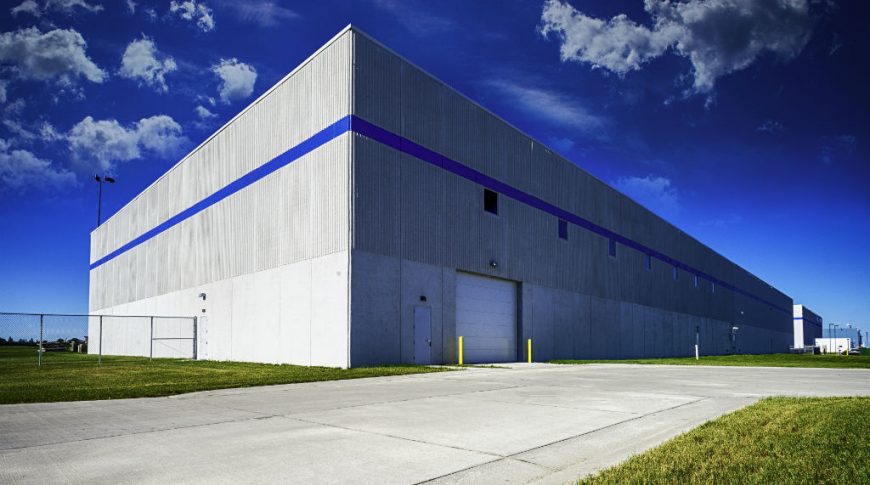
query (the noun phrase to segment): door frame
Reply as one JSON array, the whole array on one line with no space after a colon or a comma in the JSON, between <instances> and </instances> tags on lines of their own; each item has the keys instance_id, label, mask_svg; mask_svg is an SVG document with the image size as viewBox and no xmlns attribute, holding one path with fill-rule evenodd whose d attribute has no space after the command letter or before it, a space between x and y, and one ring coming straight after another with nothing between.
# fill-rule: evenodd
<instances>
[{"instance_id":1,"label":"door frame","mask_svg":"<svg viewBox=\"0 0 870 485\"><path fill-rule=\"evenodd\" d=\"M432 362L432 308L427 305L415 305L413 312L414 351L413 356L414 363L418 365L430 365ZM425 360L419 358L423 356L418 356L418 347L422 347L418 339L424 336L418 330L418 321L424 317L427 324L426 339L426 343L425 348L429 350Z\"/></svg>"},{"instance_id":2,"label":"door frame","mask_svg":"<svg viewBox=\"0 0 870 485\"><path fill-rule=\"evenodd\" d=\"M457 268L454 271L454 290L453 299L454 307L454 314L453 323L454 333L458 338L458 323L456 317L456 298L458 294L456 281L460 273L468 275L498 280L513 283L515 295L514 301L515 321L515 337L516 341L514 362L521 362L524 355L523 335L522 300L522 281L495 275L488 274Z\"/></svg>"}]
</instances>

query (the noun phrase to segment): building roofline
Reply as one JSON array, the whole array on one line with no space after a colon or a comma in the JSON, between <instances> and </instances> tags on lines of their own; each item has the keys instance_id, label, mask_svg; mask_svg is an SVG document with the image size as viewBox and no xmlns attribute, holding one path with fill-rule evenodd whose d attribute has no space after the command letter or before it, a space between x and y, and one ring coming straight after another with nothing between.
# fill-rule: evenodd
<instances>
[{"instance_id":1,"label":"building roofline","mask_svg":"<svg viewBox=\"0 0 870 485\"><path fill-rule=\"evenodd\" d=\"M701 246L730 263L750 277L760 282L787 298L792 298L783 292L712 248L631 197L618 190L608 183L592 174L536 138L522 131L510 122L463 93L354 25L349 23L319 48L259 96L191 150L187 154L104 221L101 225L91 231L92 235L164 178L201 149L231 124L258 104L276 89L344 35L350 32L360 35L421 72L433 80L503 123L521 135L536 143L563 161L582 171L589 176L646 210L652 215Z\"/></svg>"},{"instance_id":2,"label":"building roofline","mask_svg":"<svg viewBox=\"0 0 870 485\"><path fill-rule=\"evenodd\" d=\"M605 181L599 178L538 139L518 128L512 123L463 93L396 51L350 23L342 32L349 30L364 37L375 44L423 73L436 82L440 84L508 126L521 135L533 141L565 162L583 171L584 173L625 197L646 210L652 215L701 246L743 271L749 276L785 297L791 299L788 295L722 254L656 213L630 196L620 191Z\"/></svg>"},{"instance_id":3,"label":"building roofline","mask_svg":"<svg viewBox=\"0 0 870 485\"><path fill-rule=\"evenodd\" d=\"M146 192L197 152L239 118L253 108L275 90L345 34L354 28L349 24L341 30L282 78L261 94L254 100L201 142L156 179L143 189L97 227L91 231L91 235L96 232L118 214L134 202Z\"/></svg>"}]
</instances>

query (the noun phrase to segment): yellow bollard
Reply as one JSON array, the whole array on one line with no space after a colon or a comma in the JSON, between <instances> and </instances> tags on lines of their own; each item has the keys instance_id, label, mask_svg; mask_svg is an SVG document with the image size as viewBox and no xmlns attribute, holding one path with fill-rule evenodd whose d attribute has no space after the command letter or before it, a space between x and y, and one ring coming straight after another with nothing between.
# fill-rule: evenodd
<instances>
[{"instance_id":1,"label":"yellow bollard","mask_svg":"<svg viewBox=\"0 0 870 485\"><path fill-rule=\"evenodd\" d=\"M458 365L462 366L463 364L463 336L459 336L458 339Z\"/></svg>"},{"instance_id":2,"label":"yellow bollard","mask_svg":"<svg viewBox=\"0 0 870 485\"><path fill-rule=\"evenodd\" d=\"M528 339L527 345L528 349L527 353L528 357L528 363L532 363L532 339Z\"/></svg>"}]
</instances>

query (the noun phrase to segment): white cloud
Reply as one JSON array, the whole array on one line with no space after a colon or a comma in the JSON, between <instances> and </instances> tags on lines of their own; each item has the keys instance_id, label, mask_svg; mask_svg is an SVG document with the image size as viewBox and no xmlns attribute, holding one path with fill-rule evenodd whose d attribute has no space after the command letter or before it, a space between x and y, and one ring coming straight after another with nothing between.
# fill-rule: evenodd
<instances>
[{"instance_id":1,"label":"white cloud","mask_svg":"<svg viewBox=\"0 0 870 485\"><path fill-rule=\"evenodd\" d=\"M555 35L561 42L561 60L584 63L622 75L642 68L644 63L660 56L669 50L691 61L693 78L692 93L709 93L719 77L745 68L765 53L771 53L783 59L789 59L798 55L809 40L813 24L807 0L690 0L679 2L645 0L644 7L654 23L652 28L636 23L623 14L605 21L588 16L561 0L547 0L544 4L541 20L541 33L546 36Z\"/></svg>"},{"instance_id":2,"label":"white cloud","mask_svg":"<svg viewBox=\"0 0 870 485\"><path fill-rule=\"evenodd\" d=\"M672 217L677 215L681 210L679 195L676 189L672 185L668 178L657 176L649 175L645 177L627 177L618 179L614 185L616 189L632 198L652 211L663 217Z\"/></svg>"},{"instance_id":3,"label":"white cloud","mask_svg":"<svg viewBox=\"0 0 870 485\"><path fill-rule=\"evenodd\" d=\"M375 5L381 9L387 11L397 18L402 25L412 33L421 36L444 32L456 29L456 23L450 19L433 14L427 11L427 4L419 4L411 0L375 0Z\"/></svg>"},{"instance_id":4,"label":"white cloud","mask_svg":"<svg viewBox=\"0 0 870 485\"><path fill-rule=\"evenodd\" d=\"M177 1L173 0L170 3L170 13L175 14L185 20L195 22L198 28L204 32L210 31L214 29L215 23L212 10L203 2L198 2L194 0Z\"/></svg>"},{"instance_id":5,"label":"white cloud","mask_svg":"<svg viewBox=\"0 0 870 485\"><path fill-rule=\"evenodd\" d=\"M739 214L734 213L730 213L717 218L701 221L698 226L704 227L723 228L729 226L735 225L741 223L743 219Z\"/></svg>"},{"instance_id":6,"label":"white cloud","mask_svg":"<svg viewBox=\"0 0 870 485\"><path fill-rule=\"evenodd\" d=\"M11 13L16 16L21 13L26 13L36 17L39 17L48 12L60 12L69 15L75 14L78 9L94 13L104 10L102 5L89 3L85 0L45 0L42 9L35 0L24 0L21 4L11 9Z\"/></svg>"},{"instance_id":7,"label":"white cloud","mask_svg":"<svg viewBox=\"0 0 870 485\"><path fill-rule=\"evenodd\" d=\"M15 73L22 79L45 80L56 79L62 86L71 86L77 78L82 77L92 82L99 83L103 82L107 76L86 54L86 42L78 32L72 29L56 29L42 34L36 27L0 34L0 63L11 64Z\"/></svg>"},{"instance_id":8,"label":"white cloud","mask_svg":"<svg viewBox=\"0 0 870 485\"><path fill-rule=\"evenodd\" d=\"M591 114L577 99L558 92L518 83L508 79L508 76L491 79L486 83L488 87L494 89L528 113L539 117L544 120L560 125L588 132L599 130L606 124L604 118Z\"/></svg>"},{"instance_id":9,"label":"white cloud","mask_svg":"<svg viewBox=\"0 0 870 485\"><path fill-rule=\"evenodd\" d=\"M17 16L20 14L25 13L37 17L41 16L42 12L38 4L33 0L25 0L20 4L10 10L13 16Z\"/></svg>"},{"instance_id":10,"label":"white cloud","mask_svg":"<svg viewBox=\"0 0 870 485\"><path fill-rule=\"evenodd\" d=\"M206 120L215 117L217 115L201 105L197 105L195 109L197 116L202 120Z\"/></svg>"},{"instance_id":11,"label":"white cloud","mask_svg":"<svg viewBox=\"0 0 870 485\"><path fill-rule=\"evenodd\" d=\"M88 116L74 126L66 136L67 142L77 164L84 169L97 169L103 171L111 171L116 162L124 162L140 158L145 150L163 157L170 157L179 153L190 141L182 134L182 127L170 117L165 115L159 115L143 119L129 127L124 126L116 120L96 120Z\"/></svg>"},{"instance_id":12,"label":"white cloud","mask_svg":"<svg viewBox=\"0 0 870 485\"><path fill-rule=\"evenodd\" d=\"M22 190L28 188L37 188L41 189L52 188L59 189L76 185L76 177L71 171L55 167L50 161L39 158L29 151L18 149L10 150L9 144L4 140L0 139L0 186L15 190Z\"/></svg>"},{"instance_id":13,"label":"white cloud","mask_svg":"<svg viewBox=\"0 0 870 485\"><path fill-rule=\"evenodd\" d=\"M91 12L98 12L103 10L102 6L98 4L93 4L89 3L85 0L46 0L45 5L45 10L47 11L51 10L60 11L67 13L73 13L78 8Z\"/></svg>"},{"instance_id":14,"label":"white cloud","mask_svg":"<svg viewBox=\"0 0 870 485\"><path fill-rule=\"evenodd\" d=\"M26 106L25 100L19 97L13 101L4 106L2 110L4 117L15 117L20 115L23 111Z\"/></svg>"},{"instance_id":15,"label":"white cloud","mask_svg":"<svg viewBox=\"0 0 870 485\"><path fill-rule=\"evenodd\" d=\"M838 161L851 160L857 147L857 137L851 134L841 134L839 135L822 137L822 142L819 151L818 160L824 165L829 166Z\"/></svg>"},{"instance_id":16,"label":"white cloud","mask_svg":"<svg viewBox=\"0 0 870 485\"><path fill-rule=\"evenodd\" d=\"M70 149L81 165L94 165L101 170L107 170L117 161L127 161L138 158L141 154L135 129L129 129L123 126L116 120L105 120L95 121L92 117L88 116L74 126L70 131L67 136Z\"/></svg>"},{"instance_id":17,"label":"white cloud","mask_svg":"<svg viewBox=\"0 0 870 485\"><path fill-rule=\"evenodd\" d=\"M58 132L52 124L46 121L39 126L39 130L40 136L43 141L51 142L61 140L65 138L64 134Z\"/></svg>"},{"instance_id":18,"label":"white cloud","mask_svg":"<svg viewBox=\"0 0 870 485\"><path fill-rule=\"evenodd\" d=\"M220 79L219 95L222 101L226 103L247 98L252 94L257 75L256 71L251 65L241 62L234 58L229 59L221 59L219 63L212 66L212 70Z\"/></svg>"},{"instance_id":19,"label":"white cloud","mask_svg":"<svg viewBox=\"0 0 870 485\"><path fill-rule=\"evenodd\" d=\"M133 0L126 0L126 3L128 8L128 12L131 14L135 14L137 6L136 2Z\"/></svg>"},{"instance_id":20,"label":"white cloud","mask_svg":"<svg viewBox=\"0 0 870 485\"><path fill-rule=\"evenodd\" d=\"M190 141L184 136L182 127L168 115L158 115L140 120L136 125L136 132L139 144L145 149L162 157L167 158L171 157L181 152Z\"/></svg>"},{"instance_id":21,"label":"white cloud","mask_svg":"<svg viewBox=\"0 0 870 485\"><path fill-rule=\"evenodd\" d=\"M0 103L5 103L7 99L7 93L6 82L2 81L0 81Z\"/></svg>"},{"instance_id":22,"label":"white cloud","mask_svg":"<svg viewBox=\"0 0 870 485\"><path fill-rule=\"evenodd\" d=\"M119 75L126 78L141 81L159 91L167 92L167 87L164 75L178 69L174 60L171 56L160 56L152 39L144 38L132 41L127 47L122 57L122 64Z\"/></svg>"},{"instance_id":23,"label":"white cloud","mask_svg":"<svg viewBox=\"0 0 870 485\"><path fill-rule=\"evenodd\" d=\"M236 0L221 0L219 3L221 7L232 9L243 20L250 23L256 24L262 27L274 27L280 25L285 21L299 18L299 14L292 10L279 5L272 1L261 0L255 1L240 2Z\"/></svg>"},{"instance_id":24,"label":"white cloud","mask_svg":"<svg viewBox=\"0 0 870 485\"><path fill-rule=\"evenodd\" d=\"M575 145L574 141L568 138L560 137L553 137L548 140L548 145L552 148L559 152L564 154L570 152Z\"/></svg>"},{"instance_id":25,"label":"white cloud","mask_svg":"<svg viewBox=\"0 0 870 485\"><path fill-rule=\"evenodd\" d=\"M770 134L782 132L784 128L783 124L781 122L774 120L766 120L757 127L755 131L759 132L770 133Z\"/></svg>"},{"instance_id":26,"label":"white cloud","mask_svg":"<svg viewBox=\"0 0 870 485\"><path fill-rule=\"evenodd\" d=\"M24 125L20 120L12 117L4 117L2 123L7 129L11 133L20 141L28 142L37 138L37 134L29 128Z\"/></svg>"}]
</instances>

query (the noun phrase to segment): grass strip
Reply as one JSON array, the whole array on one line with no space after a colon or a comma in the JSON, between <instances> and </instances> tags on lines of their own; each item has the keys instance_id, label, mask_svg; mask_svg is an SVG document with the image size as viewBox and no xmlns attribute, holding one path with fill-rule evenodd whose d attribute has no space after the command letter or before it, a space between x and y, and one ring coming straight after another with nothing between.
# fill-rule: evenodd
<instances>
[{"instance_id":1,"label":"grass strip","mask_svg":"<svg viewBox=\"0 0 870 485\"><path fill-rule=\"evenodd\" d=\"M347 369L233 362L197 361L178 359L154 359L131 357L103 356L103 364L98 364L94 355L60 352L44 353L44 365L37 368L36 347L2 346L0 350L0 404L93 400L164 396L205 390L387 376L444 371L449 369L424 366L392 366L362 367Z\"/></svg>"},{"instance_id":2,"label":"grass strip","mask_svg":"<svg viewBox=\"0 0 870 485\"><path fill-rule=\"evenodd\" d=\"M870 483L870 397L846 397L842 398L769 398L710 422L596 475L582 479L577 483L586 485L661 483L698 484L825 484Z\"/></svg>"},{"instance_id":3,"label":"grass strip","mask_svg":"<svg viewBox=\"0 0 870 485\"><path fill-rule=\"evenodd\" d=\"M776 367L836 368L861 368L870 369L870 355L855 355L849 356L828 354L824 355L800 354L776 354L703 356L698 360L693 357L602 360L552 360L551 363L564 364L632 364L685 365L714 366L743 366Z\"/></svg>"}]
</instances>

